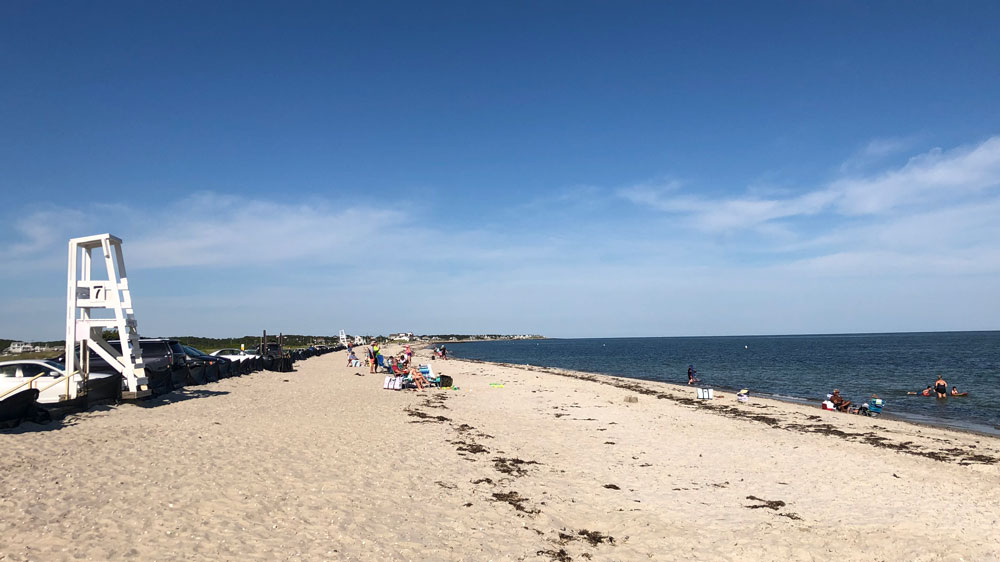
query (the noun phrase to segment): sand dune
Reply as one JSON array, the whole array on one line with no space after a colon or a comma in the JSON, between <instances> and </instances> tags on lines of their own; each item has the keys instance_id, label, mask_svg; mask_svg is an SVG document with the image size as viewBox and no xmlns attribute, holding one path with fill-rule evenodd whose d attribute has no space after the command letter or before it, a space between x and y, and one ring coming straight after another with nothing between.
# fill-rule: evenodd
<instances>
[{"instance_id":1,"label":"sand dune","mask_svg":"<svg viewBox=\"0 0 1000 562\"><path fill-rule=\"evenodd\" d=\"M344 366L344 352L299 361L293 373L264 372L183 390L140 406L129 404L90 411L44 427L31 424L1 433L0 560L833 560L994 560L1000 558L1000 440L879 419L874 420L759 399L740 407L731 394L708 403L695 400L692 388L573 373L452 360L432 362L436 370L453 376L459 390L385 392L381 376Z\"/></svg>"}]
</instances>

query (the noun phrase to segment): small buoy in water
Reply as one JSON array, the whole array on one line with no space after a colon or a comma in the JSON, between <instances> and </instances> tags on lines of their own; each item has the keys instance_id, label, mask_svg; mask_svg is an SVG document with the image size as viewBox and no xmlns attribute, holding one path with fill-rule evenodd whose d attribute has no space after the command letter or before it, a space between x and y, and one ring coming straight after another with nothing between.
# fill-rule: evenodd
<instances>
[{"instance_id":1,"label":"small buoy in water","mask_svg":"<svg viewBox=\"0 0 1000 562\"><path fill-rule=\"evenodd\" d=\"M745 349L748 349L748 345L745 345Z\"/></svg>"}]
</instances>

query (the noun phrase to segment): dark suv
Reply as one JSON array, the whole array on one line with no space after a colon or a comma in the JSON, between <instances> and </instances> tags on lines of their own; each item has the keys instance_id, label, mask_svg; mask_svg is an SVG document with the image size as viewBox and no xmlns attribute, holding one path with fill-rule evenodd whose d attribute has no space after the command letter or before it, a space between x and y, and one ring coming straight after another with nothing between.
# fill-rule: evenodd
<instances>
[{"instance_id":1,"label":"dark suv","mask_svg":"<svg viewBox=\"0 0 1000 562\"><path fill-rule=\"evenodd\" d=\"M278 358L282 357L283 353L282 346L275 342L268 342L266 346L258 345L258 353L263 357Z\"/></svg>"},{"instance_id":2,"label":"dark suv","mask_svg":"<svg viewBox=\"0 0 1000 562\"><path fill-rule=\"evenodd\" d=\"M154 395L165 394L188 383L191 377L190 371L187 365L184 352L178 341L159 338L141 338L139 342L141 356L149 386ZM96 372L117 372L104 359L95 352L90 351L90 370ZM120 352L121 344L119 340L113 340L108 342L112 347ZM57 361L64 361L65 357L61 356Z\"/></svg>"}]
</instances>

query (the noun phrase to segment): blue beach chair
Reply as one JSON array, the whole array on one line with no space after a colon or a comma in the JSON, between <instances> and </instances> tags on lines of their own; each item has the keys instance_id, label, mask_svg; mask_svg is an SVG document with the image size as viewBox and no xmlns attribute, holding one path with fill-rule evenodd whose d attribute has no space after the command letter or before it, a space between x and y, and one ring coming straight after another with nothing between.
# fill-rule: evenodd
<instances>
[{"instance_id":1,"label":"blue beach chair","mask_svg":"<svg viewBox=\"0 0 1000 562\"><path fill-rule=\"evenodd\" d=\"M863 406L867 406L862 409L864 414L871 417L876 417L880 415L885 404L884 400L877 398L872 398L868 403Z\"/></svg>"}]
</instances>

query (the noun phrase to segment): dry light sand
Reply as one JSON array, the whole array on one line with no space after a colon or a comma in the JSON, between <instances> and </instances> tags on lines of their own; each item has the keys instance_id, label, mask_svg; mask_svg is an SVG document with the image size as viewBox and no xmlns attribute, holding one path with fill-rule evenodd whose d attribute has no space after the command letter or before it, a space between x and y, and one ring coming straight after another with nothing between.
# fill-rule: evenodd
<instances>
[{"instance_id":1,"label":"dry light sand","mask_svg":"<svg viewBox=\"0 0 1000 562\"><path fill-rule=\"evenodd\" d=\"M344 351L300 361L293 373L263 372L179 391L144 404L100 408L43 426L30 424L0 433L0 560L776 560L997 560L1000 555L1000 439L755 399L741 407L729 393L711 402L695 401L693 388L504 365L434 360L434 370L453 376L459 390L382 391L383 376L344 366Z\"/></svg>"}]
</instances>

